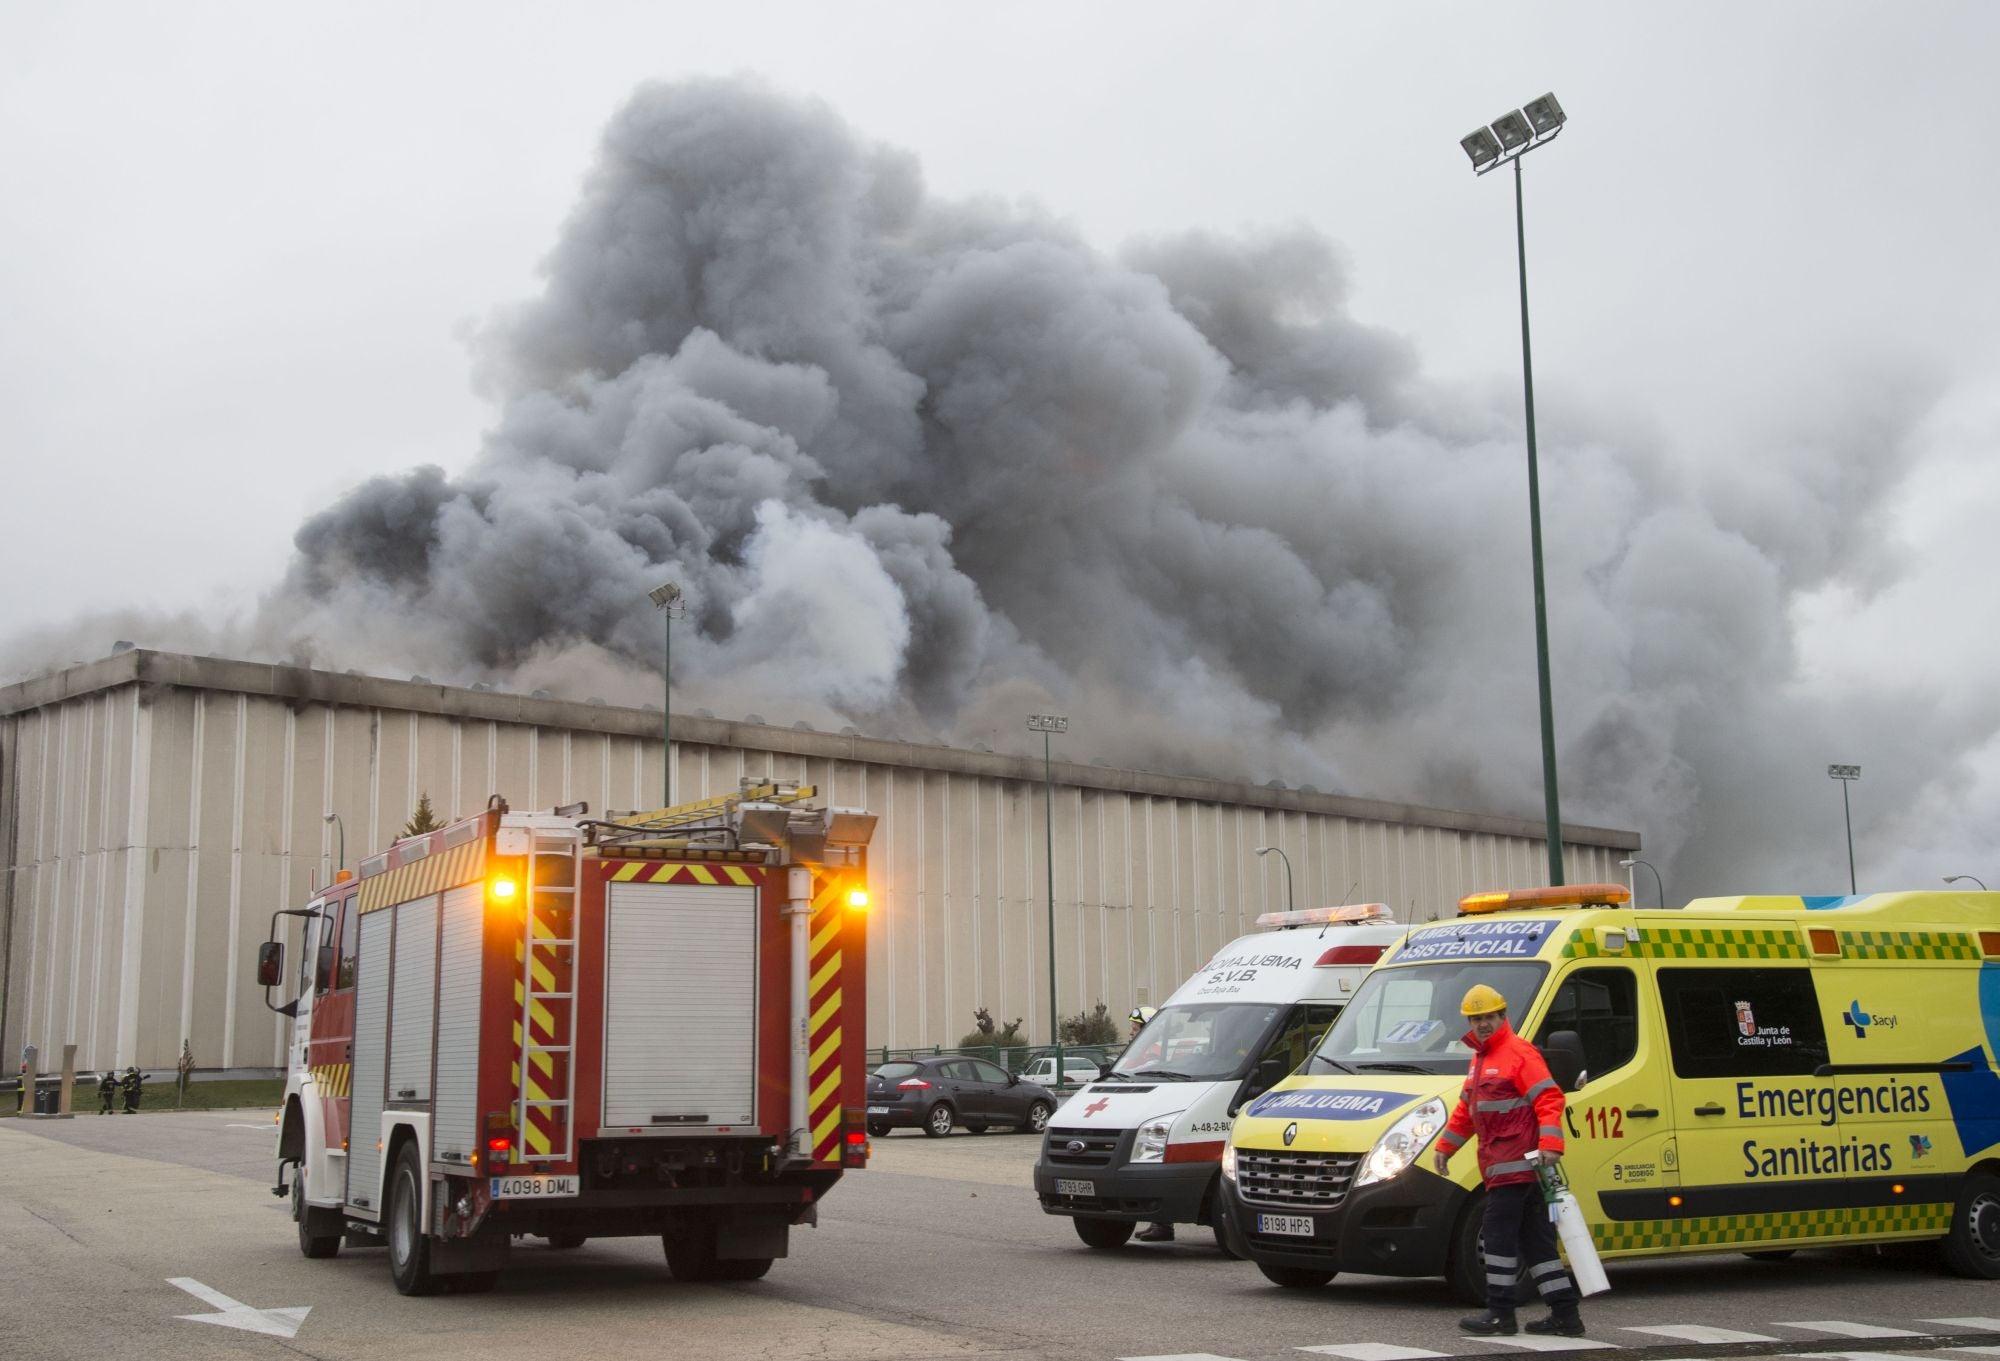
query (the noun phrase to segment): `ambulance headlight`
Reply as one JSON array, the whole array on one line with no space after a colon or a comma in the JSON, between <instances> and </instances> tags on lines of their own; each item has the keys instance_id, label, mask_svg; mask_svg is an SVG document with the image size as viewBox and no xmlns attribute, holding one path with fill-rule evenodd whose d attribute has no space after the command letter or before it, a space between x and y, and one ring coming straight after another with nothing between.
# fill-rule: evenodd
<instances>
[{"instance_id":1,"label":"ambulance headlight","mask_svg":"<svg viewBox=\"0 0 2000 1361\"><path fill-rule=\"evenodd\" d=\"M1225 1143L1221 1156L1220 1167L1222 1178L1232 1183L1236 1181L1237 1161L1236 1146L1232 1143Z\"/></svg>"},{"instance_id":2,"label":"ambulance headlight","mask_svg":"<svg viewBox=\"0 0 2000 1361\"><path fill-rule=\"evenodd\" d=\"M1446 1123L1447 1112L1441 1099L1432 1098L1400 1118L1380 1137L1363 1162L1353 1184L1358 1187L1398 1176L1415 1161Z\"/></svg>"},{"instance_id":3,"label":"ambulance headlight","mask_svg":"<svg viewBox=\"0 0 2000 1361\"><path fill-rule=\"evenodd\" d=\"M1172 1126L1183 1112L1176 1111L1151 1118L1140 1125L1136 1135L1131 1158L1131 1162L1159 1162L1163 1160Z\"/></svg>"}]
</instances>

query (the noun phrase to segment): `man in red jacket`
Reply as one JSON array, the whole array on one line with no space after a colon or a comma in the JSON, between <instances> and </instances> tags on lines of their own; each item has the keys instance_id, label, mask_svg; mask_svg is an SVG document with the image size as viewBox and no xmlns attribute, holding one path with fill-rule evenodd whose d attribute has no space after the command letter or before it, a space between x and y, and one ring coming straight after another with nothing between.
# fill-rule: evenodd
<instances>
[{"instance_id":1,"label":"man in red jacket","mask_svg":"<svg viewBox=\"0 0 2000 1361\"><path fill-rule=\"evenodd\" d=\"M1576 1288L1558 1254L1557 1239L1530 1155L1535 1152L1543 1164L1554 1168L1562 1157L1565 1099L1538 1051L1508 1027L1505 998L1495 989L1480 983L1467 992L1460 1007L1471 1028L1465 1039L1474 1051L1468 1077L1447 1126L1435 1144L1434 1165L1439 1175L1447 1175L1450 1158L1471 1135L1479 1139L1478 1159L1487 1197L1482 1225L1488 1304L1486 1312L1459 1320L1460 1329L1478 1335L1511 1335L1517 1332L1513 1294L1523 1263L1550 1311L1547 1318L1526 1324L1528 1333L1574 1337L1584 1333Z\"/></svg>"}]
</instances>

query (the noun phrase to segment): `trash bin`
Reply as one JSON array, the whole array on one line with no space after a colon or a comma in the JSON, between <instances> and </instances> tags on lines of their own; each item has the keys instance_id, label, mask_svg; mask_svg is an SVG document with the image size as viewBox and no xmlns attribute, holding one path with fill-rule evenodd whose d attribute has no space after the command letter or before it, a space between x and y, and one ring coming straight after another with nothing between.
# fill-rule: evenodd
<instances>
[{"instance_id":1,"label":"trash bin","mask_svg":"<svg viewBox=\"0 0 2000 1361\"><path fill-rule=\"evenodd\" d=\"M38 1086L35 1093L35 1114L54 1115L59 1113L59 1088L51 1086Z\"/></svg>"}]
</instances>

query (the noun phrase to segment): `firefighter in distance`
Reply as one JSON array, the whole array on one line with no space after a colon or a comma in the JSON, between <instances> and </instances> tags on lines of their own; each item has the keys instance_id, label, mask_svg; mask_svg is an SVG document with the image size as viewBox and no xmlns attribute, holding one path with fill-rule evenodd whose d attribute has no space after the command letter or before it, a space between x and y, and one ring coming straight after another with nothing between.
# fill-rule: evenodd
<instances>
[{"instance_id":1,"label":"firefighter in distance","mask_svg":"<svg viewBox=\"0 0 2000 1361\"><path fill-rule=\"evenodd\" d=\"M113 1113L114 1102L119 1089L118 1075L108 1067L101 1075L98 1085L100 1100L99 1114Z\"/></svg>"},{"instance_id":2,"label":"firefighter in distance","mask_svg":"<svg viewBox=\"0 0 2000 1361\"><path fill-rule=\"evenodd\" d=\"M120 1084L124 1098L123 1113L137 1113L140 1104L144 1075L134 1066L128 1066Z\"/></svg>"},{"instance_id":3,"label":"firefighter in distance","mask_svg":"<svg viewBox=\"0 0 2000 1361\"><path fill-rule=\"evenodd\" d=\"M1460 1319L1459 1328L1476 1335L1512 1335L1518 1332L1513 1295L1523 1264L1550 1312L1546 1318L1526 1323L1527 1333L1571 1337L1583 1334L1578 1291L1558 1253L1557 1236L1544 1200L1535 1160L1552 1169L1562 1158L1565 1099L1539 1052L1508 1026L1505 998L1492 987L1480 983L1467 991L1460 1008L1471 1029L1464 1040L1474 1051L1467 1078L1451 1116L1434 1149L1434 1167L1441 1176L1447 1174L1450 1157L1471 1137L1479 1139L1478 1158L1487 1198L1482 1226L1488 1304L1484 1313Z\"/></svg>"}]
</instances>

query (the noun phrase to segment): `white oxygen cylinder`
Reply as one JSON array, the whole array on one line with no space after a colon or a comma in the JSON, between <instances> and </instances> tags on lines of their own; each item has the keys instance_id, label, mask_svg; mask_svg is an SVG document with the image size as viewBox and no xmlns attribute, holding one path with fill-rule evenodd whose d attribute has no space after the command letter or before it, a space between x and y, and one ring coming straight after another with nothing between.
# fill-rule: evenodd
<instances>
[{"instance_id":1,"label":"white oxygen cylinder","mask_svg":"<svg viewBox=\"0 0 2000 1361\"><path fill-rule=\"evenodd\" d=\"M1581 1295L1588 1297L1609 1290L1609 1284L1579 1203L1571 1191L1564 1187L1554 1192L1549 1205L1549 1210L1574 1279Z\"/></svg>"}]
</instances>

